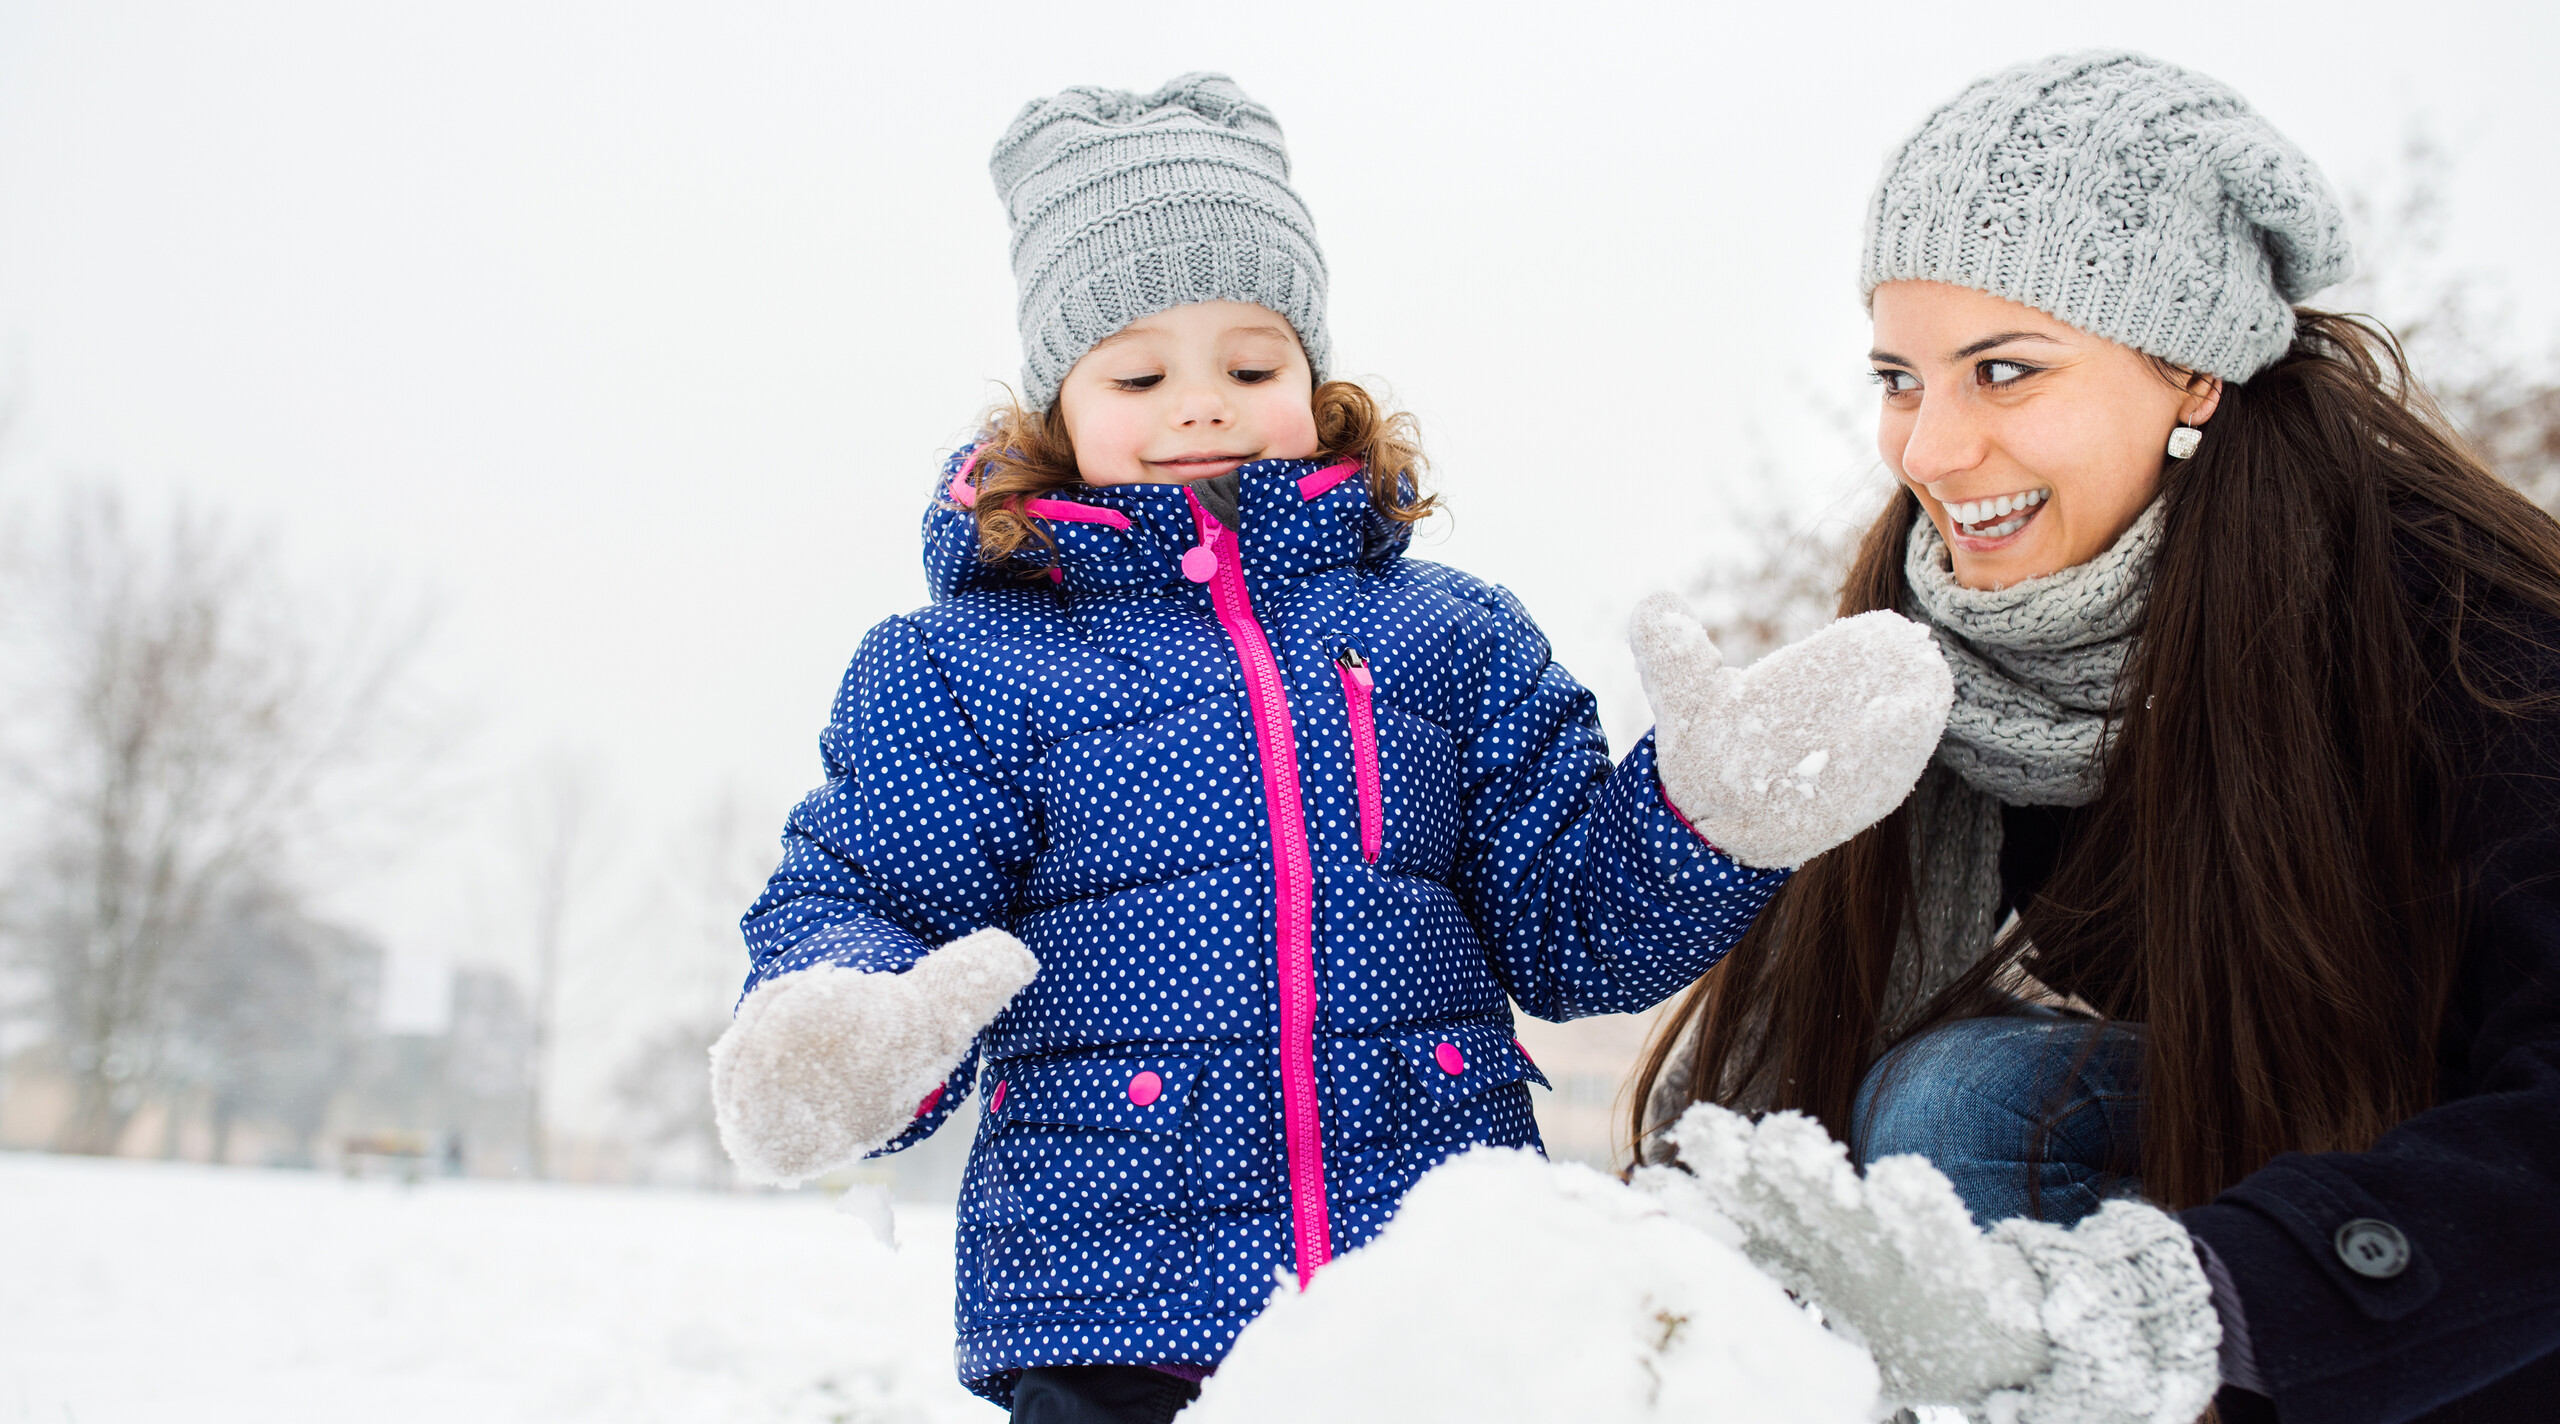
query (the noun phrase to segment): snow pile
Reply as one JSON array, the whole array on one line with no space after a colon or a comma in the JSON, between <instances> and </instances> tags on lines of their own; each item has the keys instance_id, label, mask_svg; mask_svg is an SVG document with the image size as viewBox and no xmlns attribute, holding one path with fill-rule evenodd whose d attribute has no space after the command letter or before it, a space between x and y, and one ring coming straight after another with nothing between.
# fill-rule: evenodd
<instances>
[{"instance_id":1,"label":"snow pile","mask_svg":"<svg viewBox=\"0 0 2560 1424\"><path fill-rule=\"evenodd\" d=\"M1869 612L1836 623L1741 670L1729 668L1706 631L1678 596L1658 593L1638 605L1630 635L1639 674L1656 717L1659 777L1671 801L1705 837L1747 866L1793 867L1846 840L1901 804L1940 743L1953 698L1952 676L1928 629L1890 612Z\"/></svg>"},{"instance_id":2,"label":"snow pile","mask_svg":"<svg viewBox=\"0 0 2560 1424\"><path fill-rule=\"evenodd\" d=\"M0 1154L0 1417L82 1424L253 1424L313 1420L403 1424L1000 1424L1002 1413L964 1391L952 1374L951 1212L900 1205L895 1251L874 1239L883 1214L874 1198L843 1214L817 1195L765 1196L439 1180L412 1187L311 1174Z\"/></svg>"},{"instance_id":3,"label":"snow pile","mask_svg":"<svg viewBox=\"0 0 2560 1424\"><path fill-rule=\"evenodd\" d=\"M1580 1165L1548 1163L1527 1152L1484 1149L1463 1156L1425 1176L1375 1243L1326 1267L1306 1294L1285 1293L1243 1336L1182 1424L1420 1424L1497 1419L1523 1424L1616 1424L1670 1419L1693 1424L1868 1424L1878 1400L1878 1373L1864 1351L1822 1328L1725 1240L1671 1218L1656 1201Z\"/></svg>"}]
</instances>

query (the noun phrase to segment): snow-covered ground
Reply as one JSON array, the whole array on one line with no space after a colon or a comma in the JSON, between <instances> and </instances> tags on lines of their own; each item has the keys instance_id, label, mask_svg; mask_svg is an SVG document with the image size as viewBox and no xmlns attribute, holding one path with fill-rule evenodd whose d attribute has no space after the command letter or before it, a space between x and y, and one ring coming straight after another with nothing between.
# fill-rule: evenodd
<instances>
[{"instance_id":1,"label":"snow-covered ground","mask_svg":"<svg viewBox=\"0 0 2560 1424\"><path fill-rule=\"evenodd\" d=\"M901 1203L892 1251L860 1220L813 1196L755 1196L437 1180L413 1187L311 1174L0 1153L0 1421L72 1424L262 1423L676 1424L995 1424L1003 1415L960 1389L951 1372L951 1212Z\"/></svg>"},{"instance_id":2,"label":"snow-covered ground","mask_svg":"<svg viewBox=\"0 0 2560 1424\"><path fill-rule=\"evenodd\" d=\"M417 1186L304 1173L0 1153L0 1423L514 1424L994 1424L1003 1417L951 1377L951 1211L901 1203L889 1247L869 1219L812 1195L737 1195L431 1179ZM1723 1240L1670 1220L1650 1198L1585 1168L1483 1151L1427 1177L1377 1244L1338 1263L1248 1332L1192 1417L1215 1424L1320 1418L1345 1424L1429 1424L1497 1418L1565 1424L1863 1424L1877 1390L1864 1351L1822 1330Z\"/></svg>"}]
</instances>

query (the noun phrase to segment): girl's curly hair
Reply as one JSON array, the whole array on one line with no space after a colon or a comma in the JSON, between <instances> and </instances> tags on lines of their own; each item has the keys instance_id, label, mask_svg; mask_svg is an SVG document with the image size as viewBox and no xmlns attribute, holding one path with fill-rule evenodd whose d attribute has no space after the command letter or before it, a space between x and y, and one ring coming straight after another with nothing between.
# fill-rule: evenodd
<instances>
[{"instance_id":1,"label":"girl's curly hair","mask_svg":"<svg viewBox=\"0 0 2560 1424\"><path fill-rule=\"evenodd\" d=\"M1030 546L1055 547L1038 517L1023 512L1025 503L1083 483L1058 405L1034 414L1010 402L990 410L983 423L973 464L980 559L995 564ZM1354 382L1334 380L1315 387L1311 399L1319 441L1318 458L1357 461L1364 467L1371 504L1383 516L1401 523L1418 522L1439 508L1439 498L1426 489L1427 464L1411 414L1385 411L1368 391Z\"/></svg>"}]
</instances>

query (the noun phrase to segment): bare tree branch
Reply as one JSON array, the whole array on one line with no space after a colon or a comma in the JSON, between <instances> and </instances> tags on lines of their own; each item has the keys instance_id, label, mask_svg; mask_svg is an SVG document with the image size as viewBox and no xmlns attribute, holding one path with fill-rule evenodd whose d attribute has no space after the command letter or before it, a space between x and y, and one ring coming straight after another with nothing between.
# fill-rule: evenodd
<instances>
[{"instance_id":1,"label":"bare tree branch","mask_svg":"<svg viewBox=\"0 0 2560 1424\"><path fill-rule=\"evenodd\" d=\"M73 1106L57 1137L67 1151L111 1152L146 1095L179 1085L170 1036L182 1013L176 961L201 949L216 905L252 885L286 885L297 849L329 836L318 815L333 785L380 754L386 716L412 665L419 629L329 638L324 620L274 574L265 550L201 510L182 505L146 531L112 488L90 487L64 497L50 539L8 565L6 731L0 731L0 773L24 813L1 933L11 957L38 985L37 1009L73 1087Z\"/></svg>"}]
</instances>

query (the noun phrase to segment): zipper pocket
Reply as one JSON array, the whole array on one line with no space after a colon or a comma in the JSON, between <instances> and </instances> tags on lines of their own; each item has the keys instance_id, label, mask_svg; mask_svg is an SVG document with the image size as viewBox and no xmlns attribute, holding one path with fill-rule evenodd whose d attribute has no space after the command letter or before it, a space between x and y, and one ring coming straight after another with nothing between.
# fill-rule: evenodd
<instances>
[{"instance_id":1,"label":"zipper pocket","mask_svg":"<svg viewBox=\"0 0 2560 1424\"><path fill-rule=\"evenodd\" d=\"M1356 649L1344 647L1336 660L1348 706L1362 855L1367 863L1377 863L1382 852L1383 832L1383 794L1372 697L1373 679L1368 664Z\"/></svg>"}]
</instances>

